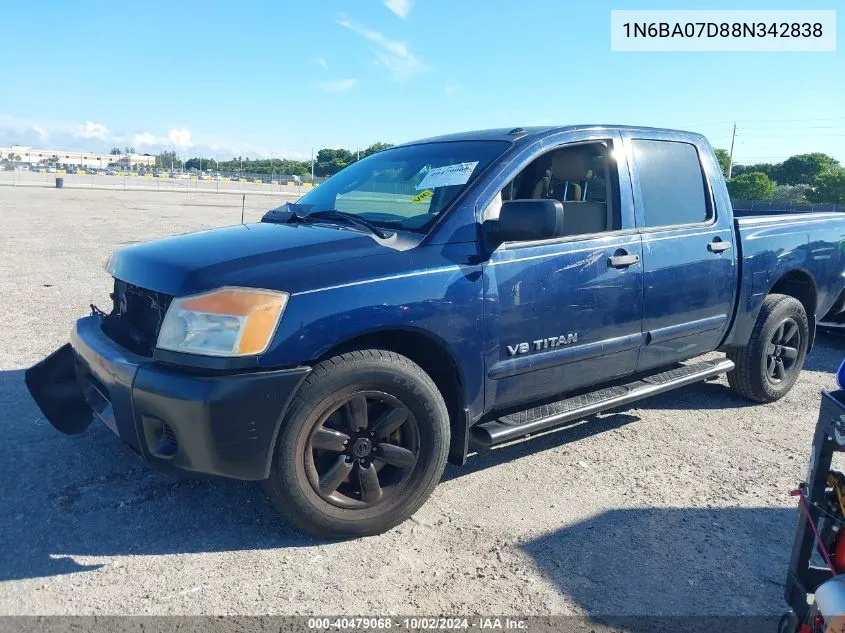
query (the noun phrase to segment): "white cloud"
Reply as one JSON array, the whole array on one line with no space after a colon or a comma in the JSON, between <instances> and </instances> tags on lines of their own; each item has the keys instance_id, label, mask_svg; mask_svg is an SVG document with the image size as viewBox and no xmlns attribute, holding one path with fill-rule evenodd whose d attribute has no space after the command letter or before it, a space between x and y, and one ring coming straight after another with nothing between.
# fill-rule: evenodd
<instances>
[{"instance_id":1,"label":"white cloud","mask_svg":"<svg viewBox=\"0 0 845 633\"><path fill-rule=\"evenodd\" d=\"M150 146L159 144L159 139L154 135L148 132L142 132L134 135L132 140L134 145L139 145Z\"/></svg>"},{"instance_id":2,"label":"white cloud","mask_svg":"<svg viewBox=\"0 0 845 633\"><path fill-rule=\"evenodd\" d=\"M338 24L354 32L369 41L375 44L374 52L377 64L387 69L396 81L406 81L414 75L430 70L430 67L414 54L405 42L390 39L381 33L367 28L348 19L346 15L340 14L337 19Z\"/></svg>"},{"instance_id":3,"label":"white cloud","mask_svg":"<svg viewBox=\"0 0 845 633\"><path fill-rule=\"evenodd\" d=\"M91 139L106 140L110 138L110 134L108 128L104 125L99 123L95 123L91 121L87 121L82 125L78 126L75 136L85 139Z\"/></svg>"},{"instance_id":4,"label":"white cloud","mask_svg":"<svg viewBox=\"0 0 845 633\"><path fill-rule=\"evenodd\" d=\"M406 19L412 8L412 0L384 0L384 3L387 8L399 17L403 19Z\"/></svg>"},{"instance_id":5,"label":"white cloud","mask_svg":"<svg viewBox=\"0 0 845 633\"><path fill-rule=\"evenodd\" d=\"M172 146L182 148L188 148L194 146L191 137L191 132L187 129L171 129L166 136L159 137L149 132L144 132L135 134L132 139L134 145L149 146Z\"/></svg>"},{"instance_id":6,"label":"white cloud","mask_svg":"<svg viewBox=\"0 0 845 633\"><path fill-rule=\"evenodd\" d=\"M49 137L49 135L45 129L41 126L37 125L33 125L31 129L38 134L40 141L46 141Z\"/></svg>"},{"instance_id":7,"label":"white cloud","mask_svg":"<svg viewBox=\"0 0 845 633\"><path fill-rule=\"evenodd\" d=\"M324 92L331 94L335 94L345 92L355 87L358 83L357 79L350 78L348 79L341 79L329 81L321 81L316 84L318 88Z\"/></svg>"},{"instance_id":8,"label":"white cloud","mask_svg":"<svg viewBox=\"0 0 845 633\"><path fill-rule=\"evenodd\" d=\"M171 129L167 136L170 143L178 147L190 147L193 145L190 131L186 129Z\"/></svg>"},{"instance_id":9,"label":"white cloud","mask_svg":"<svg viewBox=\"0 0 845 633\"><path fill-rule=\"evenodd\" d=\"M323 69L328 70L328 65L324 58L320 57L318 57L316 61Z\"/></svg>"}]
</instances>

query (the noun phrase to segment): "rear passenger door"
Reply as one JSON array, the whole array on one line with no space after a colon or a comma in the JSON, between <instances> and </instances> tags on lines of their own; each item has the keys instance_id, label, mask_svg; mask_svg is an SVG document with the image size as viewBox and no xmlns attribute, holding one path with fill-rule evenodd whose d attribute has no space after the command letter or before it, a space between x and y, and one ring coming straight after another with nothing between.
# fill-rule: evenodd
<instances>
[{"instance_id":1,"label":"rear passenger door","mask_svg":"<svg viewBox=\"0 0 845 633\"><path fill-rule=\"evenodd\" d=\"M727 209L718 207L709 174L715 174L712 153L695 136L653 132L643 135L633 132L623 134L631 171L637 225L642 237L644 286L644 343L639 356L638 372L699 355L715 349L722 339L732 313L736 286L736 248L731 216Z\"/></svg>"}]
</instances>

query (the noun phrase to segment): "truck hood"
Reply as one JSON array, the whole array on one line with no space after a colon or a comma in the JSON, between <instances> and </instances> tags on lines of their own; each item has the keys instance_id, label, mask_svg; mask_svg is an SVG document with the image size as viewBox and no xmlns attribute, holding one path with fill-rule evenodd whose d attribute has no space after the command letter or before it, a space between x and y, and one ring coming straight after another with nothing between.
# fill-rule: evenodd
<instances>
[{"instance_id":1,"label":"truck hood","mask_svg":"<svg viewBox=\"0 0 845 633\"><path fill-rule=\"evenodd\" d=\"M205 291L227 285L239 285L289 291L299 291L308 277L308 272L318 266L333 262L344 263L354 259L397 252L409 248L408 238L395 235L383 241L367 234L343 227L303 224L258 223L233 226L186 234L130 246L117 251L108 261L107 270L114 277L135 285L171 295L182 296Z\"/></svg>"}]
</instances>

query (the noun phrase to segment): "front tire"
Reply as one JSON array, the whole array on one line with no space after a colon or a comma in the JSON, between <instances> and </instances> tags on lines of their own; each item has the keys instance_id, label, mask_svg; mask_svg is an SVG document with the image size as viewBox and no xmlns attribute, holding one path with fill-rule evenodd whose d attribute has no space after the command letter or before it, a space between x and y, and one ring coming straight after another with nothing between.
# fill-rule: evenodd
<instances>
[{"instance_id":1,"label":"front tire","mask_svg":"<svg viewBox=\"0 0 845 633\"><path fill-rule=\"evenodd\" d=\"M262 485L270 502L283 517L299 529L321 538L357 537L382 533L410 517L427 499L440 479L447 460L450 433L447 408L440 393L430 377L408 358L385 350L369 349L342 354L317 364L290 405L278 436L270 476Z\"/></svg>"},{"instance_id":2,"label":"front tire","mask_svg":"<svg viewBox=\"0 0 845 633\"><path fill-rule=\"evenodd\" d=\"M745 347L730 351L727 356L737 367L727 375L732 390L750 400L763 403L773 402L783 397L793 386L803 367L809 341L809 321L803 305L794 297L773 293L765 298L748 343Z\"/></svg>"}]
</instances>

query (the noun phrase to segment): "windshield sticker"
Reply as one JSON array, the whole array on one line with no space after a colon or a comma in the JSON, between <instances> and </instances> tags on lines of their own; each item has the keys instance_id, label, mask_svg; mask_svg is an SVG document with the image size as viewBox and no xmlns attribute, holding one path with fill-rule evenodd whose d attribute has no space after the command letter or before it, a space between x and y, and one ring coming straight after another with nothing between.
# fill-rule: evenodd
<instances>
[{"instance_id":1,"label":"windshield sticker","mask_svg":"<svg viewBox=\"0 0 845 633\"><path fill-rule=\"evenodd\" d=\"M426 189L413 197L411 201L414 204L418 204L427 200L433 195L433 191L429 189Z\"/></svg>"},{"instance_id":2,"label":"windshield sticker","mask_svg":"<svg viewBox=\"0 0 845 633\"><path fill-rule=\"evenodd\" d=\"M416 190L427 189L434 189L440 187L459 185L467 184L466 183L478 164L478 160L477 162L461 163L434 168L427 172L424 178L416 188Z\"/></svg>"}]
</instances>

